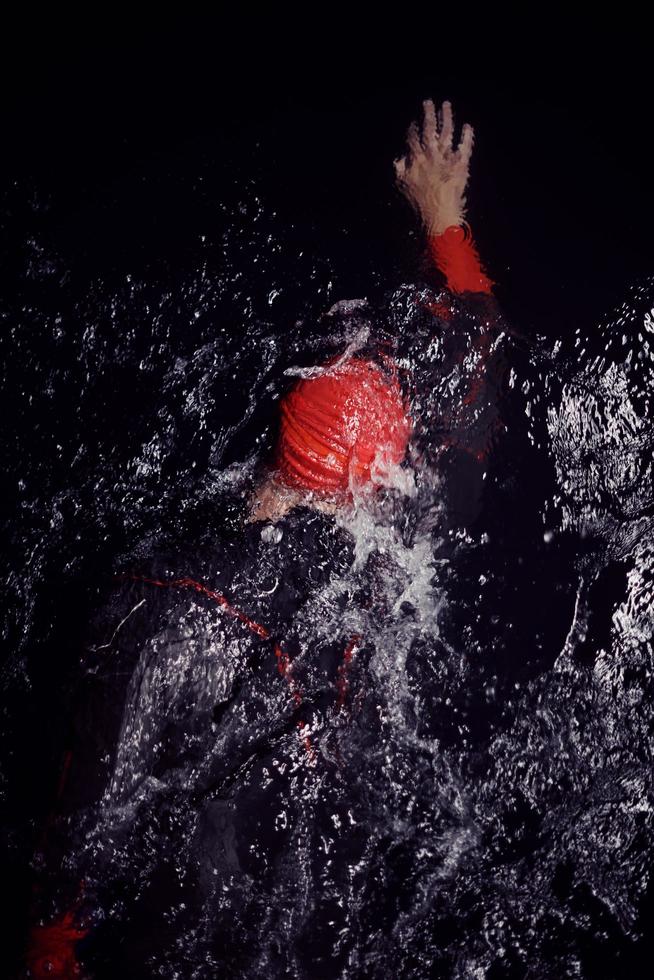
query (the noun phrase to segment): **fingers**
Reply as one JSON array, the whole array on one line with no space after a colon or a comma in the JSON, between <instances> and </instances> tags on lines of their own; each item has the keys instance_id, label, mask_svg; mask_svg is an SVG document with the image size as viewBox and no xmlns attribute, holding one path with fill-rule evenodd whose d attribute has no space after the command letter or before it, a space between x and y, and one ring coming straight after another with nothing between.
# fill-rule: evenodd
<instances>
[{"instance_id":1,"label":"fingers","mask_svg":"<svg viewBox=\"0 0 654 980\"><path fill-rule=\"evenodd\" d=\"M421 148L420 140L417 126L415 122L411 122L407 131L407 144L409 152L413 158L420 152Z\"/></svg>"},{"instance_id":2,"label":"fingers","mask_svg":"<svg viewBox=\"0 0 654 980\"><path fill-rule=\"evenodd\" d=\"M442 122L440 138L441 147L448 149L452 148L453 126L453 117L452 106L449 101L444 101L440 111Z\"/></svg>"},{"instance_id":3,"label":"fingers","mask_svg":"<svg viewBox=\"0 0 654 980\"><path fill-rule=\"evenodd\" d=\"M424 151L434 150L445 157L449 156L453 149L454 123L452 104L449 100L444 100L437 116L433 100L427 99L423 101L423 118L421 127L413 120L409 126L407 132L407 155L393 162L397 178L402 178L406 173L406 169ZM455 153L467 166L471 157L474 139L474 132L472 126L466 123L462 128L461 139Z\"/></svg>"},{"instance_id":4,"label":"fingers","mask_svg":"<svg viewBox=\"0 0 654 980\"><path fill-rule=\"evenodd\" d=\"M403 157L394 160L393 162L396 178L401 181L404 177L406 172L406 159Z\"/></svg>"},{"instance_id":5,"label":"fingers","mask_svg":"<svg viewBox=\"0 0 654 980\"><path fill-rule=\"evenodd\" d=\"M460 157L464 163L468 164L471 157L474 139L474 131L471 125L466 123L463 127L462 131L462 135L458 150Z\"/></svg>"},{"instance_id":6,"label":"fingers","mask_svg":"<svg viewBox=\"0 0 654 980\"><path fill-rule=\"evenodd\" d=\"M438 130L434 102L430 99L423 101L423 112L422 141L425 146L431 143L435 143L438 137Z\"/></svg>"}]
</instances>

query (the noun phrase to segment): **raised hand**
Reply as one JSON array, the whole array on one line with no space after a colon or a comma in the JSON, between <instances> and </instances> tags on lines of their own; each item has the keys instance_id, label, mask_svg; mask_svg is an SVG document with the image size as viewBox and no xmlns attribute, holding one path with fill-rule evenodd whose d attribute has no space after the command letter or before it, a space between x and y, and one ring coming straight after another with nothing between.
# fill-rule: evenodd
<instances>
[{"instance_id":1,"label":"raised hand","mask_svg":"<svg viewBox=\"0 0 654 980\"><path fill-rule=\"evenodd\" d=\"M407 132L407 149L405 155L393 161L397 186L418 214L428 233L432 235L441 234L448 226L461 224L465 218L465 191L468 180L474 133L470 124L464 124L459 145L454 149L453 138L454 131L452 107L449 101L443 102L438 120L433 100L423 100L423 119L420 131L416 122L411 123Z\"/></svg>"}]
</instances>

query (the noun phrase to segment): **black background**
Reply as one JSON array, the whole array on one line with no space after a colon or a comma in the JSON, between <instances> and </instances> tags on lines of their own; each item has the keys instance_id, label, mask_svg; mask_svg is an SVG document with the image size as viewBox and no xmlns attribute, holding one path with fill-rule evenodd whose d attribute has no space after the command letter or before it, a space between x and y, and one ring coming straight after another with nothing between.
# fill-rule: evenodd
<instances>
[{"instance_id":1,"label":"black background","mask_svg":"<svg viewBox=\"0 0 654 980\"><path fill-rule=\"evenodd\" d=\"M94 273L146 263L158 254L173 257L184 237L206 231L207 218L174 179L180 172L214 174L213 199L226 199L255 174L271 206L306 228L343 267L364 267L366 257L412 262L406 239L412 220L393 189L391 161L401 150L406 126L426 97L452 100L459 122L469 120L477 131L468 214L506 310L523 323L557 336L579 323L590 323L622 296L626 285L651 272L652 152L650 53L645 30L626 9L620 19L572 18L560 8L536 6L519 15L488 7L481 18L472 8L457 17L399 9L384 22L315 9L312 14L268 13L245 7L238 16L104 14L91 19L34 12L3 36L1 117L4 181L26 180L55 203L53 247Z\"/></svg>"}]
</instances>

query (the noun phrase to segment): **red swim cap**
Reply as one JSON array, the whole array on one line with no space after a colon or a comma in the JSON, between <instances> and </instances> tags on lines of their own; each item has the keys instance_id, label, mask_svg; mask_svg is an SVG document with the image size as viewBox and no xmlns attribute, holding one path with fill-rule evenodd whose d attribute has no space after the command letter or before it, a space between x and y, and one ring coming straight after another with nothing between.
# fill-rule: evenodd
<instances>
[{"instance_id":1,"label":"red swim cap","mask_svg":"<svg viewBox=\"0 0 654 980\"><path fill-rule=\"evenodd\" d=\"M412 428L411 422L397 378L386 375L374 362L352 359L314 378L300 379L281 401L281 425L275 461L282 480L287 485L311 491L337 492L349 489L350 473L357 481L364 482L371 480L371 467L378 452L385 463L399 464L404 457Z\"/></svg>"}]
</instances>

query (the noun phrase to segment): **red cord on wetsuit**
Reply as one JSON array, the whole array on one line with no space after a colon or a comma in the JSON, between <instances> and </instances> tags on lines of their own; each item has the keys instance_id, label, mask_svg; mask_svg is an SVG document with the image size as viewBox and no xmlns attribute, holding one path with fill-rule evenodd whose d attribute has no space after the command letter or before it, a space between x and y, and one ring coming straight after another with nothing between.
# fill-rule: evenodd
<instances>
[{"instance_id":1,"label":"red cord on wetsuit","mask_svg":"<svg viewBox=\"0 0 654 980\"><path fill-rule=\"evenodd\" d=\"M88 934L89 929L76 924L76 903L74 907L47 924L33 926L31 931L26 961L30 976L38 980L70 980L81 975L81 968L76 956L76 944Z\"/></svg>"},{"instance_id":2,"label":"red cord on wetsuit","mask_svg":"<svg viewBox=\"0 0 654 980\"><path fill-rule=\"evenodd\" d=\"M484 272L472 235L470 227L466 222L459 226L449 226L441 234L429 236L427 241L429 255L435 266L445 277L447 288L456 293L471 292L491 294L494 283Z\"/></svg>"}]
</instances>

